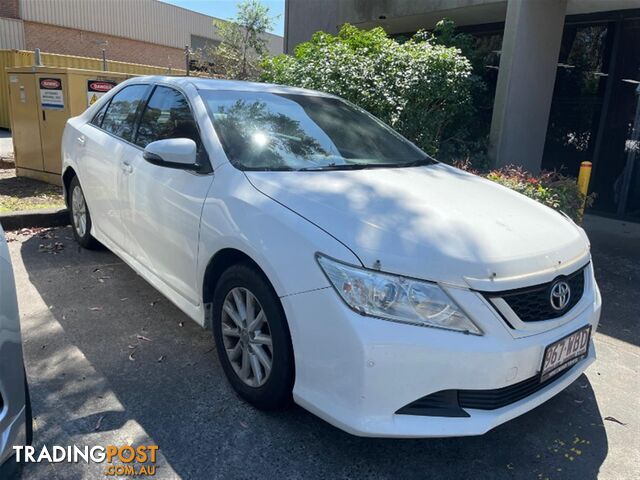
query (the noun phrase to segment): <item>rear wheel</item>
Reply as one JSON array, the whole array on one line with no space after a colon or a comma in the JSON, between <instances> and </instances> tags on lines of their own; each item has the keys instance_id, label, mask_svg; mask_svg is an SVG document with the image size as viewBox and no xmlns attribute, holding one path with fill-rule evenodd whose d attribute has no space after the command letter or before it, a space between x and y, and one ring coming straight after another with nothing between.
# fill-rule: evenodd
<instances>
[{"instance_id":1,"label":"rear wheel","mask_svg":"<svg viewBox=\"0 0 640 480\"><path fill-rule=\"evenodd\" d=\"M90 213L85 200L84 194L77 177L75 177L70 181L68 196L68 203L70 210L71 221L73 232L77 242L83 247L89 249L94 249L98 248L100 244L90 233L92 225Z\"/></svg>"},{"instance_id":2,"label":"rear wheel","mask_svg":"<svg viewBox=\"0 0 640 480\"><path fill-rule=\"evenodd\" d=\"M231 267L222 274L215 291L213 305L213 328L219 360L230 383L240 396L257 407L263 409L279 409L290 405L294 376L293 354L288 326L279 299L264 276L248 265L240 264Z\"/></svg>"}]
</instances>

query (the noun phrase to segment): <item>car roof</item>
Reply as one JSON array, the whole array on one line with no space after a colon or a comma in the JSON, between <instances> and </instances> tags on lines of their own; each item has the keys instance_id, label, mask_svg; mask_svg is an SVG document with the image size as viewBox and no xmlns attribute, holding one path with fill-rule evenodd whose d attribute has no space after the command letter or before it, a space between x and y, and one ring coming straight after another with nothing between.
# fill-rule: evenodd
<instances>
[{"instance_id":1,"label":"car roof","mask_svg":"<svg viewBox=\"0 0 640 480\"><path fill-rule=\"evenodd\" d=\"M193 85L196 89L201 90L249 91L254 92L283 93L330 97L336 96L323 92L295 87L274 84L233 80L228 80L207 78L188 76L144 76L131 79L136 82L159 82L178 85L177 86Z\"/></svg>"}]
</instances>

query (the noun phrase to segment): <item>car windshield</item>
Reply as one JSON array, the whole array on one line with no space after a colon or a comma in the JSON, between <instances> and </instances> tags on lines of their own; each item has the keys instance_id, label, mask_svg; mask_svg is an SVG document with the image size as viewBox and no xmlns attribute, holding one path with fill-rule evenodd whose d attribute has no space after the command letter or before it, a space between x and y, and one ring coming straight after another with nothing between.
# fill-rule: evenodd
<instances>
[{"instance_id":1,"label":"car windshield","mask_svg":"<svg viewBox=\"0 0 640 480\"><path fill-rule=\"evenodd\" d=\"M228 158L238 168L246 170L332 170L413 166L430 164L436 162L419 149L380 121L362 110L342 100L323 96L243 91L216 91L210 90L201 92L216 131Z\"/></svg>"}]
</instances>

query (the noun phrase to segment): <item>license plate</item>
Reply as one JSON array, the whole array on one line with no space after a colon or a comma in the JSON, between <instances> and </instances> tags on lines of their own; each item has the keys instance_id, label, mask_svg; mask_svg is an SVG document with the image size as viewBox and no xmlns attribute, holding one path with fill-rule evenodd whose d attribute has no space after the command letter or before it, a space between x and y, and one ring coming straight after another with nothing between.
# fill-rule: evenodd
<instances>
[{"instance_id":1,"label":"license plate","mask_svg":"<svg viewBox=\"0 0 640 480\"><path fill-rule=\"evenodd\" d=\"M591 330L591 326L587 326L577 331L546 347L541 370L540 383L563 371L571 367L587 356L588 349Z\"/></svg>"}]
</instances>

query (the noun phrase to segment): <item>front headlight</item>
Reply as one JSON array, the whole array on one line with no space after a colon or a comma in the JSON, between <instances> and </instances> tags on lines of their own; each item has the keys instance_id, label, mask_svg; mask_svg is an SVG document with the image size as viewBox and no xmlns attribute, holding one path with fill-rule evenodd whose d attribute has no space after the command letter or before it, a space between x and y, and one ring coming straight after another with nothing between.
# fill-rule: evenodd
<instances>
[{"instance_id":1,"label":"front headlight","mask_svg":"<svg viewBox=\"0 0 640 480\"><path fill-rule=\"evenodd\" d=\"M479 335L483 335L481 331L437 284L379 272L348 265L318 254L317 259L320 266L335 289L348 306L359 313L388 320L422 326L441 328Z\"/></svg>"}]
</instances>

